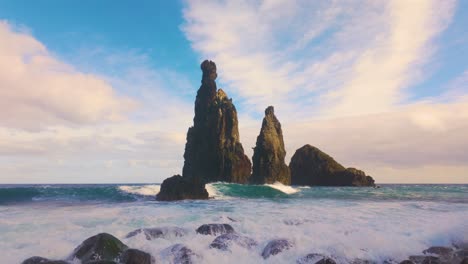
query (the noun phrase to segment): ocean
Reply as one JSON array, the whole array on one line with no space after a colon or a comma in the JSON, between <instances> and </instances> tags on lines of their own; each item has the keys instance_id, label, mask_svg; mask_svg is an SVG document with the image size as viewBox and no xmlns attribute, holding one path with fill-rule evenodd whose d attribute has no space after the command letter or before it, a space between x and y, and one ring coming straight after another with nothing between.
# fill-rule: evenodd
<instances>
[{"instance_id":1,"label":"ocean","mask_svg":"<svg viewBox=\"0 0 468 264\"><path fill-rule=\"evenodd\" d=\"M85 239L98 233L105 232L112 234L131 247L140 249L153 255L159 263L169 263L164 253L166 248L178 243L185 244L197 254L199 263L294 263L299 258L311 253L318 253L331 256L340 263L348 263L356 259L372 260L381 263L387 259L402 260L411 255L421 254L422 250L435 245L448 246L457 241L468 241L468 185L384 185L380 188L332 187L308 187L286 186L280 184L266 185L243 185L223 183L213 183L206 186L212 199L203 201L157 202L154 197L161 187L157 184L46 185L0 185L0 263L19 263L30 256L40 256L52 259L64 259ZM196 234L195 230L201 225L208 223L228 223L239 233L250 237L258 242L258 246L250 250L235 246L229 252L208 248L215 237ZM190 231L185 237L169 237L146 241L144 234L125 239L126 234L138 228L163 227L170 226L182 227ZM271 239L285 238L293 242L294 246L286 251L264 260L259 253Z\"/></svg>"}]
</instances>

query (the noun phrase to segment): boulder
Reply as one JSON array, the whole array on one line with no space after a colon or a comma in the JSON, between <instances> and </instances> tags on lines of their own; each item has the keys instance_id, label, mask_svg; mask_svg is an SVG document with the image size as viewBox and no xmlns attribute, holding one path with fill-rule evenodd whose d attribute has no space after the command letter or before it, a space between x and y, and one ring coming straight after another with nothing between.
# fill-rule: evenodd
<instances>
[{"instance_id":1,"label":"boulder","mask_svg":"<svg viewBox=\"0 0 468 264\"><path fill-rule=\"evenodd\" d=\"M247 183L251 172L251 162L245 154L240 139L238 125L237 111L232 101L222 89L217 90L216 82L217 72L216 63L206 60L201 65L202 73L202 83L197 93L195 104L195 108L194 125L188 129L184 158L183 177L190 177L200 178L208 182L214 182L219 181L239 183Z\"/></svg>"},{"instance_id":2,"label":"boulder","mask_svg":"<svg viewBox=\"0 0 468 264\"><path fill-rule=\"evenodd\" d=\"M124 264L150 264L155 263L155 262L151 255L147 253L137 249L126 249L121 257L121 262Z\"/></svg>"},{"instance_id":3,"label":"boulder","mask_svg":"<svg viewBox=\"0 0 468 264\"><path fill-rule=\"evenodd\" d=\"M205 183L199 178L190 177L183 177L179 175L176 175L169 178L165 179L161 185L160 191L155 198L159 201L172 201L188 199L208 199L209 195L205 187Z\"/></svg>"},{"instance_id":4,"label":"boulder","mask_svg":"<svg viewBox=\"0 0 468 264\"><path fill-rule=\"evenodd\" d=\"M188 232L186 229L178 227L161 227L159 228L145 228L137 229L127 234L126 237L127 238L133 237L141 233L143 233L144 234L146 239L149 240L160 238L167 238L182 237L188 234Z\"/></svg>"},{"instance_id":5,"label":"boulder","mask_svg":"<svg viewBox=\"0 0 468 264\"><path fill-rule=\"evenodd\" d=\"M307 144L297 150L292 157L289 165L291 172L291 185L312 186L375 186L373 178L366 175L363 171L353 168L346 168L340 164L327 154L317 148Z\"/></svg>"},{"instance_id":6,"label":"boulder","mask_svg":"<svg viewBox=\"0 0 468 264\"><path fill-rule=\"evenodd\" d=\"M410 260L415 263L418 264L440 264L442 263L440 259L438 257L432 256L427 256L421 255L423 256L410 256L409 259Z\"/></svg>"},{"instance_id":7,"label":"boulder","mask_svg":"<svg viewBox=\"0 0 468 264\"><path fill-rule=\"evenodd\" d=\"M296 261L297 264L336 264L335 260L333 259L320 254L312 253L313 254L309 254L301 258Z\"/></svg>"},{"instance_id":8,"label":"boulder","mask_svg":"<svg viewBox=\"0 0 468 264\"><path fill-rule=\"evenodd\" d=\"M175 264L190 264L195 263L196 259L201 258L190 249L184 245L182 244L176 244L164 250L164 255L166 255L166 257L170 259L169 262Z\"/></svg>"},{"instance_id":9,"label":"boulder","mask_svg":"<svg viewBox=\"0 0 468 264\"><path fill-rule=\"evenodd\" d=\"M215 248L224 251L229 251L230 246L234 244L240 247L246 248L247 249L251 249L257 246L258 244L256 241L248 237L235 233L228 233L219 236L215 238L215 240L210 244L210 248Z\"/></svg>"},{"instance_id":10,"label":"boulder","mask_svg":"<svg viewBox=\"0 0 468 264\"><path fill-rule=\"evenodd\" d=\"M443 256L452 254L454 250L453 249L449 247L437 246L433 246L423 251L424 254L430 254L443 255Z\"/></svg>"},{"instance_id":11,"label":"boulder","mask_svg":"<svg viewBox=\"0 0 468 264\"><path fill-rule=\"evenodd\" d=\"M264 259L266 259L270 257L278 254L293 247L293 243L286 239L276 239L271 241L266 245L261 254Z\"/></svg>"},{"instance_id":12,"label":"boulder","mask_svg":"<svg viewBox=\"0 0 468 264\"><path fill-rule=\"evenodd\" d=\"M22 264L68 264L68 262L60 260L52 260L37 256L34 256L23 261Z\"/></svg>"},{"instance_id":13,"label":"boulder","mask_svg":"<svg viewBox=\"0 0 468 264\"><path fill-rule=\"evenodd\" d=\"M205 224L201 226L195 231L199 234L206 235L214 235L216 236L229 233L234 233L234 231L233 227L228 224Z\"/></svg>"},{"instance_id":14,"label":"boulder","mask_svg":"<svg viewBox=\"0 0 468 264\"><path fill-rule=\"evenodd\" d=\"M75 249L71 255L68 260L79 259L83 263L89 263L92 261L118 261L123 253L128 247L124 244L118 239L110 234L106 233L101 233L87 239L83 242Z\"/></svg>"},{"instance_id":15,"label":"boulder","mask_svg":"<svg viewBox=\"0 0 468 264\"><path fill-rule=\"evenodd\" d=\"M286 185L291 184L291 179L289 167L285 163L285 158L286 154L281 126L281 125L275 115L273 106L269 106L265 111L265 115L260 132L257 139L252 160L253 162L253 167L251 179L251 182L255 184L271 184L276 182L280 182Z\"/></svg>"}]
</instances>

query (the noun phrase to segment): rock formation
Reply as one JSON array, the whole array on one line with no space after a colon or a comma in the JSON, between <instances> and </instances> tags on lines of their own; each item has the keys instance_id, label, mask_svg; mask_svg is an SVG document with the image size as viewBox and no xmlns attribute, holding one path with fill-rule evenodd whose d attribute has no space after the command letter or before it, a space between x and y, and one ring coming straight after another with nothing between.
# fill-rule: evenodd
<instances>
[{"instance_id":1,"label":"rock formation","mask_svg":"<svg viewBox=\"0 0 468 264\"><path fill-rule=\"evenodd\" d=\"M195 177L204 179L207 182L221 181L239 183L247 183L251 170L251 162L245 154L239 137L238 122L236 108L223 90L217 88L215 80L217 75L215 62L206 60L200 65L203 73L201 86L198 90L195 105L194 127L190 127L187 134L187 139L184 156L185 161L183 171L183 177Z\"/></svg>"},{"instance_id":2,"label":"rock formation","mask_svg":"<svg viewBox=\"0 0 468 264\"><path fill-rule=\"evenodd\" d=\"M281 125L275 115L273 106L269 106L265 111L265 115L260 133L257 139L252 160L253 162L253 169L251 178L251 182L257 184L273 183L277 181L287 185L290 185L290 172L288 167L285 163L285 157L286 153L282 133Z\"/></svg>"},{"instance_id":3,"label":"rock formation","mask_svg":"<svg viewBox=\"0 0 468 264\"><path fill-rule=\"evenodd\" d=\"M374 186L374 181L372 177L366 175L363 171L352 168L345 168L331 157L317 148L310 145L305 145L296 151L291 160L289 167L291 171L291 185L324 186Z\"/></svg>"},{"instance_id":4,"label":"rock formation","mask_svg":"<svg viewBox=\"0 0 468 264\"><path fill-rule=\"evenodd\" d=\"M171 201L189 199L208 199L209 195L205 187L205 183L200 178L194 177L183 177L179 175L176 175L169 178L165 179L161 185L160 191L155 198L160 201Z\"/></svg>"}]
</instances>

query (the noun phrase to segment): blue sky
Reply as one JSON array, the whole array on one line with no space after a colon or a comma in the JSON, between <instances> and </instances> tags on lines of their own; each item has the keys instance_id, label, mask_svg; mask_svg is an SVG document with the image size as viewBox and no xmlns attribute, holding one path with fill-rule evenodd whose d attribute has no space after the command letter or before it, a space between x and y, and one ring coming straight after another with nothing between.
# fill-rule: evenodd
<instances>
[{"instance_id":1,"label":"blue sky","mask_svg":"<svg viewBox=\"0 0 468 264\"><path fill-rule=\"evenodd\" d=\"M464 1L315 1L195 1L51 1L0 1L0 102L3 107L0 119L0 183L159 182L171 175L181 172L186 131L192 122L194 98L200 83L200 62L207 57L218 64L218 85L232 97L239 114L241 140L249 156L259 130L264 108L273 104L283 127L289 160L295 150L305 144L316 145L345 165L361 168L381 182L468 182L468 55L468 4Z\"/></svg>"}]
</instances>

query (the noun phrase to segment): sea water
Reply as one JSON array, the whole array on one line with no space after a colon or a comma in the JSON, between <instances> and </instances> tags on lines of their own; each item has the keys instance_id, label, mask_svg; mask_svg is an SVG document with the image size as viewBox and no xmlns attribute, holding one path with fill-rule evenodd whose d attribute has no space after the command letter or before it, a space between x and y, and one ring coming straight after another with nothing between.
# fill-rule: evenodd
<instances>
[{"instance_id":1,"label":"sea water","mask_svg":"<svg viewBox=\"0 0 468 264\"><path fill-rule=\"evenodd\" d=\"M160 190L158 185L0 185L0 263L18 263L31 256L41 256L53 259L64 259L85 239L98 233L105 232L112 234L131 247L140 249L153 255L160 264L169 262L164 253L166 248L178 243L184 244L199 255L198 263L294 263L297 259L310 253L317 253L331 256L342 264L358 258L382 262L387 259L402 260L431 246L438 245L448 246L457 241L468 241L468 185L384 185L380 188L326 187L292 187L279 184L265 185L244 185L220 183L206 185L212 199L203 201L157 202L154 195ZM196 227L208 223L228 223L239 233L251 237L259 243L256 248L249 250L234 245L230 251L221 251L208 247L215 237L195 234ZM149 241L142 235L125 239L127 233L139 228L181 226L191 231L187 236L162 238ZM268 241L277 238L287 238L295 245L291 249L264 260L260 253Z\"/></svg>"}]
</instances>

